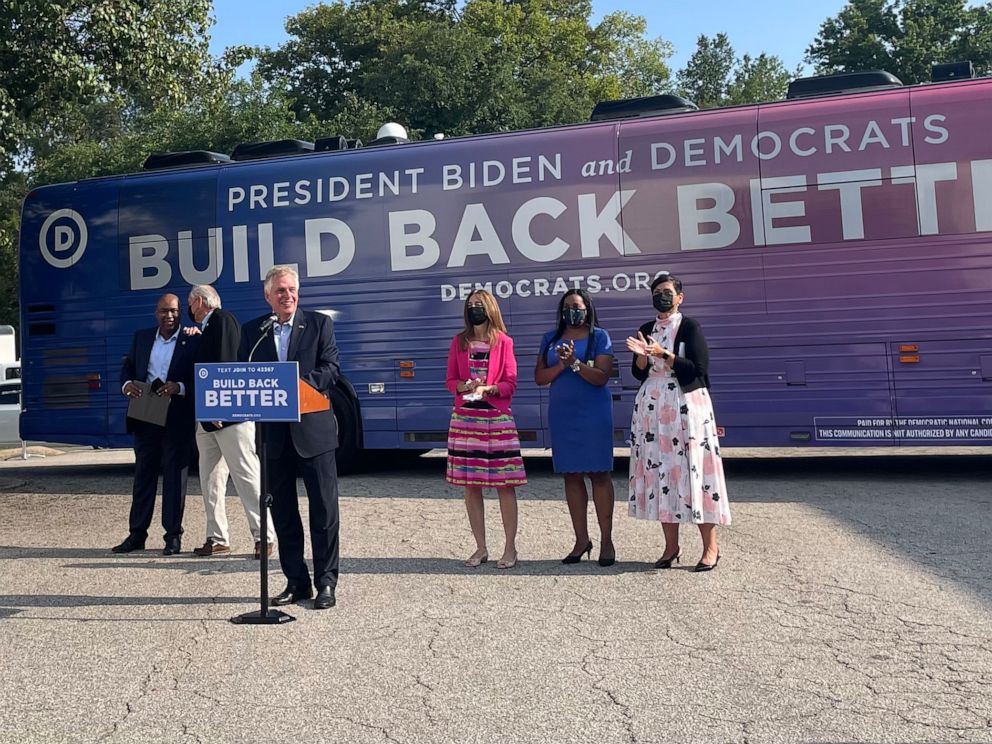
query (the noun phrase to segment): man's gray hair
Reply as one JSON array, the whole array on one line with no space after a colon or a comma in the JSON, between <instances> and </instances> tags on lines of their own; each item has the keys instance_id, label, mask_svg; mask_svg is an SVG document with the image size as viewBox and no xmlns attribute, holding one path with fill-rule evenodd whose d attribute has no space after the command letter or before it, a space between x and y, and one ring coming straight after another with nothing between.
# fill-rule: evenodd
<instances>
[{"instance_id":1,"label":"man's gray hair","mask_svg":"<svg viewBox=\"0 0 992 744\"><path fill-rule=\"evenodd\" d=\"M294 277L296 281L297 287L299 287L299 274L295 267L291 265L274 265L267 271L264 281L264 290L267 295L271 291L271 287L274 280L281 276L290 275Z\"/></svg>"},{"instance_id":2,"label":"man's gray hair","mask_svg":"<svg viewBox=\"0 0 992 744\"><path fill-rule=\"evenodd\" d=\"M217 291L211 285L195 285L190 292L190 298L198 298L204 301L207 308L211 309L216 309L221 308L221 300Z\"/></svg>"}]
</instances>

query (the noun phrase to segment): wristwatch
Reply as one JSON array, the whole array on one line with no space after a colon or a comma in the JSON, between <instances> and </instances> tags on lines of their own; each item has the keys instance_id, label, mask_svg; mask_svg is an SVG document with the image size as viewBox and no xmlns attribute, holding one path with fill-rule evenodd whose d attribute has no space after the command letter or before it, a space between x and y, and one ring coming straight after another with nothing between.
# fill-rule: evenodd
<instances>
[{"instance_id":1,"label":"wristwatch","mask_svg":"<svg viewBox=\"0 0 992 744\"><path fill-rule=\"evenodd\" d=\"M571 363L570 368L573 372L578 373L581 366L581 363L576 359Z\"/></svg>"}]
</instances>

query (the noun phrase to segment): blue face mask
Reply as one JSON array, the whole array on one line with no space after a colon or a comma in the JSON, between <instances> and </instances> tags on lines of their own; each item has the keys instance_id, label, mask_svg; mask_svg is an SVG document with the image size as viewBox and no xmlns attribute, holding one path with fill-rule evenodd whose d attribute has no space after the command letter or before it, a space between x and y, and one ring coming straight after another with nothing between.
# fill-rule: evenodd
<instances>
[{"instance_id":1,"label":"blue face mask","mask_svg":"<svg viewBox=\"0 0 992 744\"><path fill-rule=\"evenodd\" d=\"M573 327L585 325L588 314L586 309L576 308L564 308L562 312L562 316L566 324Z\"/></svg>"}]
</instances>

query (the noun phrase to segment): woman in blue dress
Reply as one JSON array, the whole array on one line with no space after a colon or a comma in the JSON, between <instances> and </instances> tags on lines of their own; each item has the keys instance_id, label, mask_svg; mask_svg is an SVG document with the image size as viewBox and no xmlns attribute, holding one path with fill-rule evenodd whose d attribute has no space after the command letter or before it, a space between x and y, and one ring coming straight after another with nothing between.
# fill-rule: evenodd
<instances>
[{"instance_id":1,"label":"woman in blue dress","mask_svg":"<svg viewBox=\"0 0 992 744\"><path fill-rule=\"evenodd\" d=\"M561 562L568 564L580 562L583 553L591 557L592 544L587 525L588 496L584 478L589 478L601 536L599 566L610 566L615 562L616 554L612 539L614 492L612 479L613 459L613 423L611 394L606 386L613 369L612 345L608 332L596 326L596 312L592 301L586 290L574 289L563 295L558 307L557 328L543 335L534 380L540 385L550 385L549 419L554 471L563 475L566 499L575 534L574 548Z\"/></svg>"}]
</instances>

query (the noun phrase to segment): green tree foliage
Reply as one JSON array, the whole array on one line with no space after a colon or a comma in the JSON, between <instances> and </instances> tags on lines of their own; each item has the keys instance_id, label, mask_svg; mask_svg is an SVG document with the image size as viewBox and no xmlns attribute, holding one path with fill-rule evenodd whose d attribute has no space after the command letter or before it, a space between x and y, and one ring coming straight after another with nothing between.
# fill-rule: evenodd
<instances>
[{"instance_id":1,"label":"green tree foliage","mask_svg":"<svg viewBox=\"0 0 992 744\"><path fill-rule=\"evenodd\" d=\"M713 39L701 34L697 40L697 47L684 68L678 74L677 78L680 91L701 108L709 108L724 105L726 101L728 81L735 62L735 54L727 34L719 33Z\"/></svg>"},{"instance_id":2,"label":"green tree foliage","mask_svg":"<svg viewBox=\"0 0 992 744\"><path fill-rule=\"evenodd\" d=\"M15 157L25 155L23 139L32 133L57 131L64 118L73 119L76 105L126 94L144 104L155 102L181 103L204 73L211 0L9 0L0 5L0 173L10 166Z\"/></svg>"},{"instance_id":3,"label":"green tree foliage","mask_svg":"<svg viewBox=\"0 0 992 744\"><path fill-rule=\"evenodd\" d=\"M228 154L239 142L295 137L311 133L296 121L283 94L268 88L256 77L245 81L218 77L223 86L197 96L179 107L160 106L144 110L114 102L99 102L79 109L80 127L62 136L64 140L58 147L49 147L35 157L32 180L38 184L72 181L80 178L138 171L149 154L202 149ZM82 122L96 123L91 129Z\"/></svg>"},{"instance_id":4,"label":"green tree foliage","mask_svg":"<svg viewBox=\"0 0 992 744\"><path fill-rule=\"evenodd\" d=\"M793 79L801 76L801 65L792 71L786 69L780 58L762 53L756 59L746 54L739 60L727 88L726 99L728 105L737 105L784 99L789 82Z\"/></svg>"},{"instance_id":5,"label":"green tree foliage","mask_svg":"<svg viewBox=\"0 0 992 744\"><path fill-rule=\"evenodd\" d=\"M387 114L416 131L461 134L514 129L584 120L598 100L659 92L667 87L669 46L660 40L644 40L645 21L626 13L613 13L594 26L590 25L591 0L467 0L460 9L452 2L426 2L422 0L340 0L311 8L287 20L286 27L291 39L280 47L259 52L258 70L270 84L289 90L298 118L333 119L349 106Z\"/></svg>"},{"instance_id":6,"label":"green tree foliage","mask_svg":"<svg viewBox=\"0 0 992 744\"><path fill-rule=\"evenodd\" d=\"M790 80L799 75L799 69L791 72L786 69L780 58L763 53L754 58L746 54L738 60L727 35L719 32L713 39L703 35L697 38L697 48L683 69L677 75L680 92L692 100L701 108L746 104L777 100L784 97Z\"/></svg>"},{"instance_id":7,"label":"green tree foliage","mask_svg":"<svg viewBox=\"0 0 992 744\"><path fill-rule=\"evenodd\" d=\"M992 68L992 4L971 5L965 0L851 0L837 15L824 21L816 38L807 50L807 59L820 74L878 69L890 71L907 84L928 81L932 63L971 59L979 74L987 74Z\"/></svg>"},{"instance_id":8,"label":"green tree foliage","mask_svg":"<svg viewBox=\"0 0 992 744\"><path fill-rule=\"evenodd\" d=\"M20 205L28 186L25 174L13 171L0 179L0 324L8 324L19 328L19 313L18 248L17 241Z\"/></svg>"}]
</instances>

